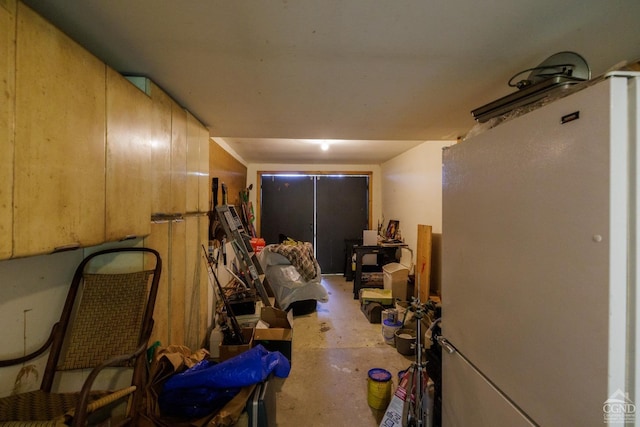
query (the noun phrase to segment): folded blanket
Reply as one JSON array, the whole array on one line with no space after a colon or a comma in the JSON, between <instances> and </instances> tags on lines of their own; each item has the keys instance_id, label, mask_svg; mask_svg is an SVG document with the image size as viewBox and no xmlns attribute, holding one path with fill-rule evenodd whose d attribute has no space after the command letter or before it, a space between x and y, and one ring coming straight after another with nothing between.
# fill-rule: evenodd
<instances>
[{"instance_id":1,"label":"folded blanket","mask_svg":"<svg viewBox=\"0 0 640 427\"><path fill-rule=\"evenodd\" d=\"M313 254L313 245L309 242L296 242L294 243L286 243L278 245L269 245L264 249L272 252L277 253L287 258L300 274L305 281L309 281L317 276L316 265L315 258Z\"/></svg>"}]
</instances>

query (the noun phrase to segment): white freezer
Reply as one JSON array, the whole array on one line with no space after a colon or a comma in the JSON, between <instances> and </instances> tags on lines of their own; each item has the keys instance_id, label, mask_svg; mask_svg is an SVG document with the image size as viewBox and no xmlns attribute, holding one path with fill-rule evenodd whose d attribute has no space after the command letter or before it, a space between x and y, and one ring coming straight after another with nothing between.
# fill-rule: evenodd
<instances>
[{"instance_id":1,"label":"white freezer","mask_svg":"<svg viewBox=\"0 0 640 427\"><path fill-rule=\"evenodd\" d=\"M461 411L470 415L494 412L492 403L503 398L523 421L544 426L602 426L604 402L619 389L635 398L635 269L636 200L635 143L638 114L631 99L638 99L636 78L612 77L443 150L443 275L442 279L443 335L461 353L443 354L443 426L515 426L510 417L476 418L469 424ZM488 379L489 387L467 388L486 380L456 359L464 357Z\"/></svg>"},{"instance_id":2,"label":"white freezer","mask_svg":"<svg viewBox=\"0 0 640 427\"><path fill-rule=\"evenodd\" d=\"M477 374L474 369L466 359L457 353L443 359L443 368L448 374L443 378L444 386L447 390L455 390L455 393L447 393L446 397L447 401L443 408L444 425L465 426L494 426L527 427L536 426L511 402L497 391L494 386L482 376Z\"/></svg>"}]
</instances>

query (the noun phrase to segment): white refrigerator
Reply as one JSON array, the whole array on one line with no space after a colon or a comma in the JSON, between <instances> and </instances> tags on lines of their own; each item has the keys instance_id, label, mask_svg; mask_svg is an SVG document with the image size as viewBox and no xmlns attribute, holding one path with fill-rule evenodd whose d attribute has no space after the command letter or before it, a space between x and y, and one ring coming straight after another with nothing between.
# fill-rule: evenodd
<instances>
[{"instance_id":1,"label":"white refrigerator","mask_svg":"<svg viewBox=\"0 0 640 427\"><path fill-rule=\"evenodd\" d=\"M636 74L622 72L592 85L443 150L442 310L442 334L451 352L443 348L442 414L444 427L560 426L640 425L640 413L635 416L635 404L640 405L638 355L638 247L638 155L640 80Z\"/></svg>"}]
</instances>

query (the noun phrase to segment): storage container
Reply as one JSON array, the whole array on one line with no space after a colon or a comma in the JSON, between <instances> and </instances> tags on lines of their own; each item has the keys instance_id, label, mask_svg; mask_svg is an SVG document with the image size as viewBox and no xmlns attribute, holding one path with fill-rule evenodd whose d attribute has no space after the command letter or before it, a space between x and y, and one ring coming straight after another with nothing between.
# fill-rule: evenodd
<instances>
[{"instance_id":1,"label":"storage container","mask_svg":"<svg viewBox=\"0 0 640 427\"><path fill-rule=\"evenodd\" d=\"M384 289L391 290L393 298L404 301L409 299L408 292L408 278L410 270L413 266L412 253L411 249L402 247L401 250L400 262L388 263L383 266L383 281Z\"/></svg>"}]
</instances>

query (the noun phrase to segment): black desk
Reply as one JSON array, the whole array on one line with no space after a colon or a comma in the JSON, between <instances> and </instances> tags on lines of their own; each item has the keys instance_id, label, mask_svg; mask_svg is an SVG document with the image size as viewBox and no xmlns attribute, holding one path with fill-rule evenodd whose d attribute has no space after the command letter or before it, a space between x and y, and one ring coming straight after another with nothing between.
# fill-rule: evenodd
<instances>
[{"instance_id":1,"label":"black desk","mask_svg":"<svg viewBox=\"0 0 640 427\"><path fill-rule=\"evenodd\" d=\"M397 253L401 247L407 245L396 245L388 246L375 245L371 246L354 246L353 250L356 256L356 268L354 276L354 285L353 287L354 299L359 299L359 293L362 283L362 272L363 268L362 263L363 256L369 254L374 254L378 255L378 265L382 266L383 265L392 262L396 262L398 259Z\"/></svg>"}]
</instances>

